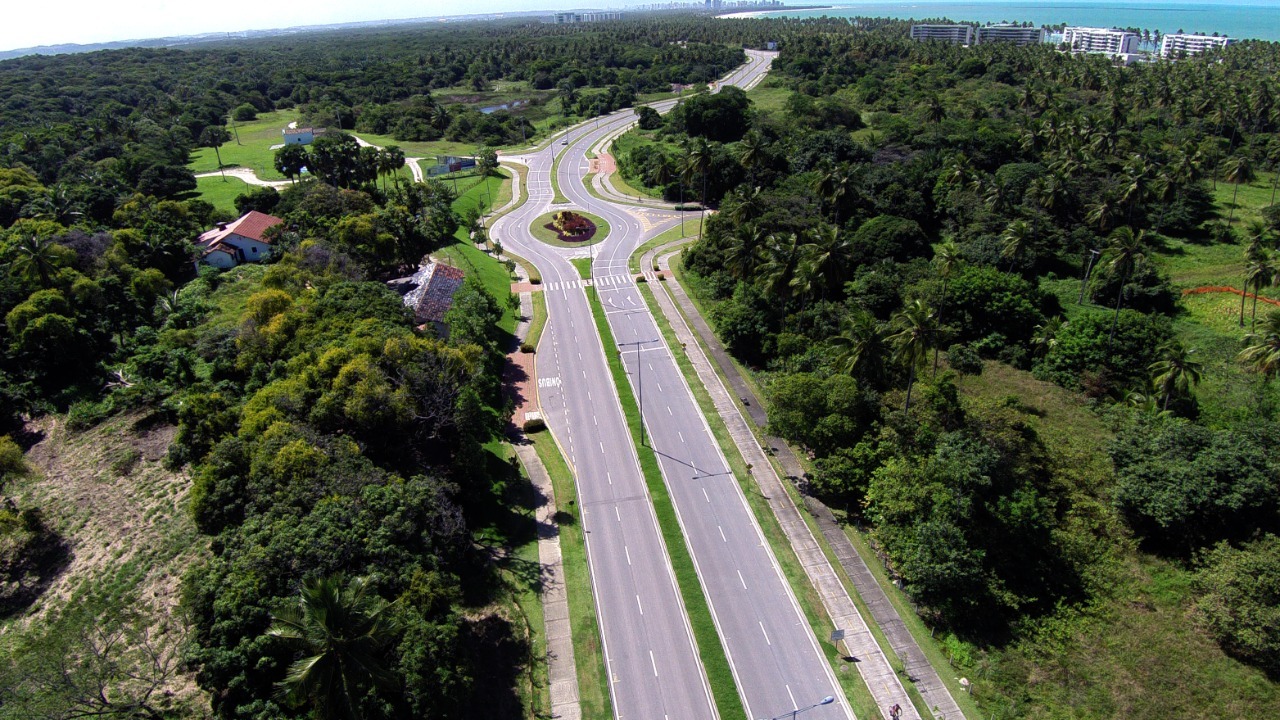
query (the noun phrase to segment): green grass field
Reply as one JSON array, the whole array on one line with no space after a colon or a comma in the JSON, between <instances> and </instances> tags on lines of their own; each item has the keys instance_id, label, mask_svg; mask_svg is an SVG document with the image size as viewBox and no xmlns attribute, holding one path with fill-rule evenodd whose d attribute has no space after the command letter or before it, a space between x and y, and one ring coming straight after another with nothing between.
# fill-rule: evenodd
<instances>
[{"instance_id":1,"label":"green grass field","mask_svg":"<svg viewBox=\"0 0 1280 720\"><path fill-rule=\"evenodd\" d=\"M485 288L498 302L504 311L499 326L508 333L514 332L518 310L511 310L507 304L513 279L507 268L489 253L479 249L472 243L465 227L460 227L455 234L455 242L434 252L437 257L461 269L470 277L477 277ZM487 208L487 195L478 178L472 178L470 187L460 183L461 194L453 203L454 212L462 213L469 208ZM500 184L495 179L489 179L489 193L497 193ZM504 179L502 184L509 184L509 179Z\"/></svg>"},{"instance_id":2,"label":"green grass field","mask_svg":"<svg viewBox=\"0 0 1280 720\"><path fill-rule=\"evenodd\" d=\"M236 213L234 198L249 191L252 187L238 178L228 177L224 179L219 177L197 178L197 191L198 199L209 202L216 208L232 214Z\"/></svg>"},{"instance_id":3,"label":"green grass field","mask_svg":"<svg viewBox=\"0 0 1280 720\"><path fill-rule=\"evenodd\" d=\"M283 110L260 114L256 120L244 123L236 123L236 129L232 134L232 139L218 148L224 167L236 166L252 169L259 178L269 180L282 180L286 178L274 169L274 152L270 147L283 143L282 131L298 117L296 110ZM211 148L197 148L192 154L189 169L197 174L217 171L217 154Z\"/></svg>"}]
</instances>

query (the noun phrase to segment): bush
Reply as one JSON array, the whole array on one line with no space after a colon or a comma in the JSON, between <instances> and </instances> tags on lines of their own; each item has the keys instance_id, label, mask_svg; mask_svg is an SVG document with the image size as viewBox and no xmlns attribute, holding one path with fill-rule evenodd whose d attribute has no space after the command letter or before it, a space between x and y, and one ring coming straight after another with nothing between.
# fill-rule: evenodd
<instances>
[{"instance_id":1,"label":"bush","mask_svg":"<svg viewBox=\"0 0 1280 720\"><path fill-rule=\"evenodd\" d=\"M1196 576L1197 608L1204 617L1210 631L1228 653L1261 667L1272 675L1280 673L1280 538L1268 534L1262 539L1237 549L1223 543L1206 555L1204 565Z\"/></svg>"},{"instance_id":2,"label":"bush","mask_svg":"<svg viewBox=\"0 0 1280 720\"><path fill-rule=\"evenodd\" d=\"M536 348L531 343L525 342L520 344L520 351L527 354L536 352Z\"/></svg>"},{"instance_id":3,"label":"bush","mask_svg":"<svg viewBox=\"0 0 1280 720\"><path fill-rule=\"evenodd\" d=\"M24 475L27 471L27 467L21 447L8 436L0 436L0 488L3 488L3 480L10 476Z\"/></svg>"},{"instance_id":4,"label":"bush","mask_svg":"<svg viewBox=\"0 0 1280 720\"><path fill-rule=\"evenodd\" d=\"M242 122L255 120L257 117L257 109L251 104L245 103L236 107L232 112L232 118L236 121Z\"/></svg>"},{"instance_id":5,"label":"bush","mask_svg":"<svg viewBox=\"0 0 1280 720\"><path fill-rule=\"evenodd\" d=\"M546 428L546 422L541 418L534 418L530 419L527 419L523 424L522 428L525 433L532 433L544 431Z\"/></svg>"},{"instance_id":6,"label":"bush","mask_svg":"<svg viewBox=\"0 0 1280 720\"><path fill-rule=\"evenodd\" d=\"M953 370L965 375L981 375L983 368L982 358L971 346L963 344L953 344L947 351L947 357L948 363Z\"/></svg>"}]
</instances>

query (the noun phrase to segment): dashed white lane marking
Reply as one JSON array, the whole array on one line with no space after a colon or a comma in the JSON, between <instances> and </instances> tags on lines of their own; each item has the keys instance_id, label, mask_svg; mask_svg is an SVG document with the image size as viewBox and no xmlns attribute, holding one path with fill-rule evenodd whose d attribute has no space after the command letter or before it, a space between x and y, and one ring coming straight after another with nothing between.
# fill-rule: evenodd
<instances>
[{"instance_id":1,"label":"dashed white lane marking","mask_svg":"<svg viewBox=\"0 0 1280 720\"><path fill-rule=\"evenodd\" d=\"M727 538L724 533L722 527L718 525L717 527L721 535L722 539L722 541L727 543Z\"/></svg>"},{"instance_id":2,"label":"dashed white lane marking","mask_svg":"<svg viewBox=\"0 0 1280 720\"><path fill-rule=\"evenodd\" d=\"M643 608L641 602L640 596L637 594L636 596L637 604L640 614L643 615Z\"/></svg>"},{"instance_id":3,"label":"dashed white lane marking","mask_svg":"<svg viewBox=\"0 0 1280 720\"><path fill-rule=\"evenodd\" d=\"M633 564L632 563L629 553L629 549L625 546L624 547L624 553L625 553L628 564L629 565Z\"/></svg>"},{"instance_id":4,"label":"dashed white lane marking","mask_svg":"<svg viewBox=\"0 0 1280 720\"><path fill-rule=\"evenodd\" d=\"M767 644L771 646L771 642L767 633L763 625L762 621L757 622L759 625L765 640Z\"/></svg>"},{"instance_id":5,"label":"dashed white lane marking","mask_svg":"<svg viewBox=\"0 0 1280 720\"><path fill-rule=\"evenodd\" d=\"M710 503L709 495L708 495L706 490L705 487L702 490L706 499L706 502Z\"/></svg>"},{"instance_id":6,"label":"dashed white lane marking","mask_svg":"<svg viewBox=\"0 0 1280 720\"><path fill-rule=\"evenodd\" d=\"M607 472L606 475L607 475L607 479L609 484L612 485L612 482L611 473Z\"/></svg>"},{"instance_id":7,"label":"dashed white lane marking","mask_svg":"<svg viewBox=\"0 0 1280 720\"><path fill-rule=\"evenodd\" d=\"M615 514L618 522L621 522L620 511L618 507L619 506L615 506Z\"/></svg>"},{"instance_id":8,"label":"dashed white lane marking","mask_svg":"<svg viewBox=\"0 0 1280 720\"><path fill-rule=\"evenodd\" d=\"M669 405L667 408L669 416L673 416L673 413Z\"/></svg>"},{"instance_id":9,"label":"dashed white lane marking","mask_svg":"<svg viewBox=\"0 0 1280 720\"><path fill-rule=\"evenodd\" d=\"M738 570L737 573L741 584L744 590L747 589L744 578L740 570Z\"/></svg>"},{"instance_id":10,"label":"dashed white lane marking","mask_svg":"<svg viewBox=\"0 0 1280 720\"><path fill-rule=\"evenodd\" d=\"M658 675L658 671L656 665L656 663L652 650L649 651L652 666L655 677L659 676Z\"/></svg>"}]
</instances>

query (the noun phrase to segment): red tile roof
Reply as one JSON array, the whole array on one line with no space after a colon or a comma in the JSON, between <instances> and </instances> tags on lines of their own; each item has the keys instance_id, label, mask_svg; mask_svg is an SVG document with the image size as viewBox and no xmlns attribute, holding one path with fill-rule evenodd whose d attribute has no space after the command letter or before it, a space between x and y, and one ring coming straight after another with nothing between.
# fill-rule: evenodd
<instances>
[{"instance_id":1,"label":"red tile roof","mask_svg":"<svg viewBox=\"0 0 1280 720\"><path fill-rule=\"evenodd\" d=\"M233 233L255 241L270 244L270 240L264 237L265 230L283 222L280 218L256 211L251 211L232 223L212 229L202 234L197 240L199 244L211 247Z\"/></svg>"},{"instance_id":2,"label":"red tile roof","mask_svg":"<svg viewBox=\"0 0 1280 720\"><path fill-rule=\"evenodd\" d=\"M452 305L454 295L465 279L465 273L458 268L433 262L422 268L412 278L417 286L405 296L404 303L414 311L416 323L440 322Z\"/></svg>"}]
</instances>

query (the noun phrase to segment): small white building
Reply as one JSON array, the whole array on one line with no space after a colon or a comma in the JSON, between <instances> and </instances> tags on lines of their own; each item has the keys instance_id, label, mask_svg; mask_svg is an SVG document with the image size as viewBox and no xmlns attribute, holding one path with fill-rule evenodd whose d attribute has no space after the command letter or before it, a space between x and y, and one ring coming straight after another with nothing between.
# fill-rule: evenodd
<instances>
[{"instance_id":1,"label":"small white building","mask_svg":"<svg viewBox=\"0 0 1280 720\"><path fill-rule=\"evenodd\" d=\"M312 143L316 137L322 135L326 132L326 128L311 128L286 128L282 132L285 145L308 145Z\"/></svg>"},{"instance_id":2,"label":"small white building","mask_svg":"<svg viewBox=\"0 0 1280 720\"><path fill-rule=\"evenodd\" d=\"M1108 28L1073 27L1069 26L1063 30L1063 41L1072 53L1098 53L1116 55L1135 54L1139 51L1140 38L1136 33Z\"/></svg>"},{"instance_id":3,"label":"small white building","mask_svg":"<svg viewBox=\"0 0 1280 720\"><path fill-rule=\"evenodd\" d=\"M911 26L910 39L917 41L925 41L932 40L967 45L972 43L973 30L972 26L965 24L952 25L946 24L917 24Z\"/></svg>"},{"instance_id":4,"label":"small white building","mask_svg":"<svg viewBox=\"0 0 1280 720\"><path fill-rule=\"evenodd\" d=\"M202 234L196 241L200 249L200 259L197 263L197 267L202 264L223 268L229 268L247 262L260 262L269 256L272 242L265 236L268 229L282 223L282 219L256 211L251 211L232 223L220 223L214 228Z\"/></svg>"},{"instance_id":5,"label":"small white building","mask_svg":"<svg viewBox=\"0 0 1280 720\"><path fill-rule=\"evenodd\" d=\"M1236 43L1235 39L1224 36L1213 36L1198 34L1188 34L1176 33L1164 35L1161 42L1160 54L1161 58L1175 58L1181 55L1195 55L1206 51L1220 49Z\"/></svg>"}]
</instances>

